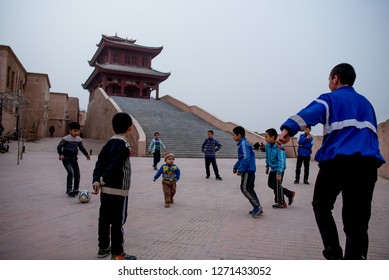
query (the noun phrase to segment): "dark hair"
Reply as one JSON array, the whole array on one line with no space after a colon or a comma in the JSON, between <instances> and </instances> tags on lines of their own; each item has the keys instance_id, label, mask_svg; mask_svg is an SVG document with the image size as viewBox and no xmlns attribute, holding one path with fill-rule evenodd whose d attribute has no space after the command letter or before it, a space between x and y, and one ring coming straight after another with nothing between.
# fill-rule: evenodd
<instances>
[{"instance_id":1,"label":"dark hair","mask_svg":"<svg viewBox=\"0 0 389 280\"><path fill-rule=\"evenodd\" d=\"M154 135L154 136L159 135L161 134L159 132L155 132Z\"/></svg>"},{"instance_id":2,"label":"dark hair","mask_svg":"<svg viewBox=\"0 0 389 280\"><path fill-rule=\"evenodd\" d=\"M336 74L342 84L346 84L350 86L353 86L354 83L356 78L356 74L354 68L350 64L344 63L342 63L337 65L331 70L330 77L333 78Z\"/></svg>"},{"instance_id":3,"label":"dark hair","mask_svg":"<svg viewBox=\"0 0 389 280\"><path fill-rule=\"evenodd\" d=\"M80 124L79 124L76 122L71 122L69 125L69 130L75 129L80 130Z\"/></svg>"},{"instance_id":4,"label":"dark hair","mask_svg":"<svg viewBox=\"0 0 389 280\"><path fill-rule=\"evenodd\" d=\"M239 135L240 134L243 139L245 136L245 130L242 126L238 126L234 128L233 131L235 135Z\"/></svg>"},{"instance_id":5,"label":"dark hair","mask_svg":"<svg viewBox=\"0 0 389 280\"><path fill-rule=\"evenodd\" d=\"M211 133L214 134L214 131L212 130L207 131Z\"/></svg>"},{"instance_id":6,"label":"dark hair","mask_svg":"<svg viewBox=\"0 0 389 280\"><path fill-rule=\"evenodd\" d=\"M266 131L267 135L268 133L270 137L274 137L276 139L278 135L276 130L273 128L269 128L271 129L267 129Z\"/></svg>"},{"instance_id":7,"label":"dark hair","mask_svg":"<svg viewBox=\"0 0 389 280\"><path fill-rule=\"evenodd\" d=\"M126 113L122 112L120 113L118 113L113 117L112 122L113 129L116 134L125 133L132 125L132 119L130 115Z\"/></svg>"}]
</instances>

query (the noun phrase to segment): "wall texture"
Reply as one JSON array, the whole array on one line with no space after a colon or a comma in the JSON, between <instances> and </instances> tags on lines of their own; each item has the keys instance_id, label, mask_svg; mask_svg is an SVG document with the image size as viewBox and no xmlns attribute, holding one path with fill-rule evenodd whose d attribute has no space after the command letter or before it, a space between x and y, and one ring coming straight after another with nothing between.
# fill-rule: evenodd
<instances>
[{"instance_id":1,"label":"wall texture","mask_svg":"<svg viewBox=\"0 0 389 280\"><path fill-rule=\"evenodd\" d=\"M108 139L114 135L114 132L112 128L112 119L115 114L122 111L113 100L106 94L102 88L99 88L94 91L94 99L88 104L87 119L84 129L84 137L108 141ZM146 148L146 137L144 132L135 118L131 115L133 122L133 126L128 139L131 146L132 154L135 156L144 156Z\"/></svg>"}]
</instances>

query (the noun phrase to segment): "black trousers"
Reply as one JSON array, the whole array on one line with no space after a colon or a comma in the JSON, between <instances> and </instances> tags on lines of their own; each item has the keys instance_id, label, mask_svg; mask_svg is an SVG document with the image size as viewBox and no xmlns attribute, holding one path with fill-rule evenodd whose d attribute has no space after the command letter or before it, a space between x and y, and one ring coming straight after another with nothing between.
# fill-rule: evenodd
<instances>
[{"instance_id":1,"label":"black trousers","mask_svg":"<svg viewBox=\"0 0 389 280\"><path fill-rule=\"evenodd\" d=\"M371 214L371 203L374 189L377 178L377 164L374 159L358 157L344 157L319 164L320 169L316 180L312 204L316 220L322 239L324 246L323 254L326 259L366 259L368 250L368 226ZM343 256L343 252L339 242L337 227L333 217L332 212L337 197L341 192L343 201L342 212L343 227L346 237L345 251Z\"/></svg>"},{"instance_id":2,"label":"black trousers","mask_svg":"<svg viewBox=\"0 0 389 280\"><path fill-rule=\"evenodd\" d=\"M272 189L274 192L274 202L276 203L283 204L285 203L284 196L290 197L294 194L290 190L282 186L283 177L284 173L282 173L280 182L277 182L276 178L277 172L278 171L271 171L269 172L268 181L268 187Z\"/></svg>"},{"instance_id":3,"label":"black trousers","mask_svg":"<svg viewBox=\"0 0 389 280\"><path fill-rule=\"evenodd\" d=\"M302 164L304 164L304 181L308 181L309 175L309 168L311 156L298 156L297 159L295 175L295 180L298 181L300 180L300 176Z\"/></svg>"},{"instance_id":4,"label":"black trousers","mask_svg":"<svg viewBox=\"0 0 389 280\"><path fill-rule=\"evenodd\" d=\"M107 249L111 244L111 249L112 255L121 255L124 251L124 247L123 226L126 221L127 215L128 197L116 195L101 193L100 198L101 206L100 204L98 227L98 244L99 248Z\"/></svg>"},{"instance_id":5,"label":"black trousers","mask_svg":"<svg viewBox=\"0 0 389 280\"><path fill-rule=\"evenodd\" d=\"M153 154L153 167L157 167L157 164L160 162L161 158L160 150L155 150L155 152Z\"/></svg>"},{"instance_id":6,"label":"black trousers","mask_svg":"<svg viewBox=\"0 0 389 280\"><path fill-rule=\"evenodd\" d=\"M255 178L255 174L243 173L241 176L241 184L240 186L242 194L249 200L250 204L254 207L259 207L261 206L258 198L256 193L254 189L255 185L254 186Z\"/></svg>"},{"instance_id":7,"label":"black trousers","mask_svg":"<svg viewBox=\"0 0 389 280\"><path fill-rule=\"evenodd\" d=\"M206 176L210 176L210 164L212 164L213 170L215 174L216 177L220 177L218 167L216 162L216 158L207 158L206 156L205 160Z\"/></svg>"}]
</instances>

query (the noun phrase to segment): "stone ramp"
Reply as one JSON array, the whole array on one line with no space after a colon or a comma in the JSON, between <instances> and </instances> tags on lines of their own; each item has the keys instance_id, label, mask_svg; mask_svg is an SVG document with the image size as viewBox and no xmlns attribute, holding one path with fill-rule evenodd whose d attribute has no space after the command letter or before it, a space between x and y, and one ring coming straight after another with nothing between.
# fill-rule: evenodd
<instances>
[{"instance_id":1,"label":"stone ramp","mask_svg":"<svg viewBox=\"0 0 389 280\"><path fill-rule=\"evenodd\" d=\"M204 141L207 137L208 130L213 129L215 137L222 145L222 149L217 154L218 158L237 158L237 146L230 133L220 130L192 113L183 111L163 100L149 100L132 98L118 97L111 97L123 111L128 113L138 120L146 135L147 149L157 130L161 134L160 138L167 147L168 152L173 152L177 157L196 158L200 158L204 156L201 151L201 147ZM256 152L258 158L264 158L264 153L260 152Z\"/></svg>"}]
</instances>

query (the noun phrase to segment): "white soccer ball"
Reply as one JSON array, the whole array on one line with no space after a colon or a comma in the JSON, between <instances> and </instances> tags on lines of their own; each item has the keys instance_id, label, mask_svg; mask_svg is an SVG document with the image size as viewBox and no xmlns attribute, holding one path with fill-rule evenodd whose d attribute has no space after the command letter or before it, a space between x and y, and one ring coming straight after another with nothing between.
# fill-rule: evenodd
<instances>
[{"instance_id":1,"label":"white soccer ball","mask_svg":"<svg viewBox=\"0 0 389 280\"><path fill-rule=\"evenodd\" d=\"M85 189L80 191L79 190L78 198L81 203L86 203L90 201L91 199L91 192L89 190Z\"/></svg>"}]
</instances>

